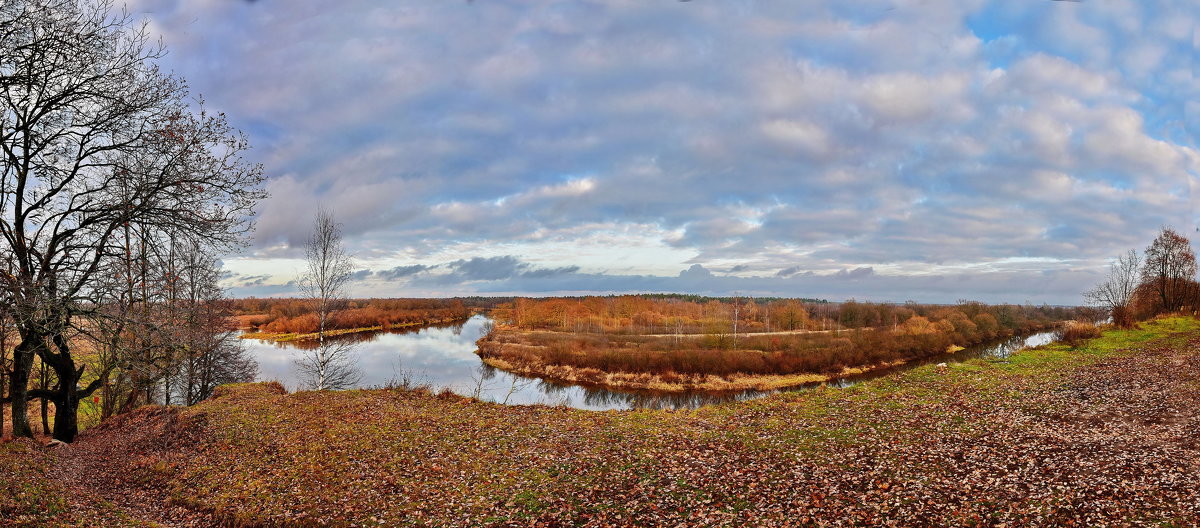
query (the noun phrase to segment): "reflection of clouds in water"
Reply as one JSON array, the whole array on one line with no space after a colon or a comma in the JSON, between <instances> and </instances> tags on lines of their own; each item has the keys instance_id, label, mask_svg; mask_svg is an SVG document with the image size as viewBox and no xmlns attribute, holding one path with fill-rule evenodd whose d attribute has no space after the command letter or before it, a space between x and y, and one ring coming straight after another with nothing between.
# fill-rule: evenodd
<instances>
[{"instance_id":1,"label":"reflection of clouds in water","mask_svg":"<svg viewBox=\"0 0 1200 528\"><path fill-rule=\"evenodd\" d=\"M710 404L761 397L775 391L750 391L727 393L654 393L642 391L618 391L583 387L518 376L484 365L475 353L475 343L487 318L478 314L463 324L437 326L405 331L352 334L338 338L357 341L354 355L356 366L363 375L361 387L382 386L407 374L416 385L428 385L436 391L446 387L461 395L472 395L478 385L481 400L524 405L560 405L593 410L643 408L666 409L694 408ZM279 380L290 389L296 388L296 372L293 364L295 348L291 345L270 343L257 340L242 340L259 362L259 380ZM1018 349L1047 343L1054 339L1054 332L1045 332L1025 337L1013 337L1002 342L972 347L951 356L939 356L908 364L905 368L933 362L960 361L977 357L1005 357ZM829 382L829 386L847 387L868 379L890 374L899 368L851 378ZM789 390L806 390L821 384L812 384Z\"/></svg>"},{"instance_id":2,"label":"reflection of clouds in water","mask_svg":"<svg viewBox=\"0 0 1200 528\"><path fill-rule=\"evenodd\" d=\"M653 394L641 392L626 392L580 387L518 376L484 365L475 353L475 342L488 318L476 316L462 324L437 326L405 331L349 334L338 338L357 342L354 354L356 365L363 375L362 387L381 386L407 375L416 385L425 384L436 390L447 387L459 394L472 395L478 388L481 400L521 404L566 405L579 408L598 410L642 407L655 408L692 408L708 403L753 397L739 394ZM296 387L296 373L293 363L295 345L245 339L248 347L260 363L260 380L278 379L291 389Z\"/></svg>"},{"instance_id":3,"label":"reflection of clouds in water","mask_svg":"<svg viewBox=\"0 0 1200 528\"><path fill-rule=\"evenodd\" d=\"M1056 340L1060 334L1057 330L1037 333L1027 336L1015 336L1007 339L997 344L979 346L980 350L976 357L1004 358L1020 350L1048 344ZM969 350L977 347L971 347Z\"/></svg>"},{"instance_id":4,"label":"reflection of clouds in water","mask_svg":"<svg viewBox=\"0 0 1200 528\"><path fill-rule=\"evenodd\" d=\"M276 347L259 340L246 339L241 341L252 354L258 363L258 372L257 379L263 381L279 381L289 389L294 389L296 384L294 368L295 350L282 347Z\"/></svg>"}]
</instances>

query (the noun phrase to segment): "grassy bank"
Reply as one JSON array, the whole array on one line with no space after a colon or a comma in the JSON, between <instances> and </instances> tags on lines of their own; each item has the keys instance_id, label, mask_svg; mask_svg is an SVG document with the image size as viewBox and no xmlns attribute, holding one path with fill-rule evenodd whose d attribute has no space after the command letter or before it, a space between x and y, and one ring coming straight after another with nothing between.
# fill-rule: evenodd
<instances>
[{"instance_id":1,"label":"grassy bank","mask_svg":"<svg viewBox=\"0 0 1200 528\"><path fill-rule=\"evenodd\" d=\"M895 367L906 363L902 361L878 364L870 367L846 367L833 374L806 373L784 374L747 374L735 373L723 375L699 374L679 374L672 372L662 374L619 372L607 372L594 368L527 362L511 363L500 356L485 353L481 361L493 367L528 377L535 377L556 382L613 389L646 390L664 392L773 390L829 381L836 378L858 375L874 370Z\"/></svg>"},{"instance_id":2,"label":"grassy bank","mask_svg":"<svg viewBox=\"0 0 1200 528\"><path fill-rule=\"evenodd\" d=\"M922 367L845 389L826 388L686 411L587 411L539 406L506 407L457 397L399 390L285 394L273 385L231 386L206 403L93 430L82 437L76 452L137 429L146 440L121 444L168 446L167 453L133 462L110 456L78 457L79 476L99 467L130 488L147 479L159 483L165 500L231 525L330 526L623 526L666 525L713 526L937 525L946 526L1190 526L1200 522L1200 430L1200 324L1184 317L1147 322L1138 330L1110 332L1075 349L1061 344L1020 352L1008 359ZM170 416L171 427L156 424Z\"/></svg>"}]
</instances>

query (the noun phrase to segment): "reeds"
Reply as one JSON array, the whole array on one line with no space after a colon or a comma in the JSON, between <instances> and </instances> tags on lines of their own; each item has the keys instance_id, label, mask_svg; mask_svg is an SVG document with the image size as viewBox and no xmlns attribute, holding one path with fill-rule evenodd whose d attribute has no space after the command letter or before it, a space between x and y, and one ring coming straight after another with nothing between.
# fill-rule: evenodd
<instances>
[{"instance_id":1,"label":"reeds","mask_svg":"<svg viewBox=\"0 0 1200 528\"><path fill-rule=\"evenodd\" d=\"M611 373L649 374L663 377L704 375L709 376L823 374L836 374L850 368L900 363L944 353L951 345L968 346L998 337L1048 328L1053 323L1025 321L1018 327L980 330L978 325L961 325L967 332L956 332L950 324L932 326L941 330L916 333L906 333L889 329L864 329L838 332L776 335L746 335L733 342L732 338L677 340L668 336L638 336L527 332L504 327L479 341L481 357L500 359L511 365L557 366Z\"/></svg>"},{"instance_id":2,"label":"reeds","mask_svg":"<svg viewBox=\"0 0 1200 528\"><path fill-rule=\"evenodd\" d=\"M1067 344L1072 347L1077 347L1089 340L1101 336L1101 329L1094 324L1073 322L1067 325L1061 332L1060 341Z\"/></svg>"}]
</instances>

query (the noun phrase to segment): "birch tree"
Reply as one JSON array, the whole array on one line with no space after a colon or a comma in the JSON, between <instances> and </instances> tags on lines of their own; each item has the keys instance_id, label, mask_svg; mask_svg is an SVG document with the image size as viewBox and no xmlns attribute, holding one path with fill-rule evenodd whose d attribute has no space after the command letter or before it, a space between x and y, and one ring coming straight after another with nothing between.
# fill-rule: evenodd
<instances>
[{"instance_id":1,"label":"birch tree","mask_svg":"<svg viewBox=\"0 0 1200 528\"><path fill-rule=\"evenodd\" d=\"M360 376L352 362L353 344L348 341L329 340L327 336L331 317L345 301L345 288L350 280L352 271L352 259L343 246L340 226L336 223L331 212L319 208L315 218L313 232L305 246L306 268L300 280L300 289L313 302L318 321L317 343L314 348L303 350L297 362L304 386L314 390L338 390L352 387L358 383Z\"/></svg>"}]
</instances>

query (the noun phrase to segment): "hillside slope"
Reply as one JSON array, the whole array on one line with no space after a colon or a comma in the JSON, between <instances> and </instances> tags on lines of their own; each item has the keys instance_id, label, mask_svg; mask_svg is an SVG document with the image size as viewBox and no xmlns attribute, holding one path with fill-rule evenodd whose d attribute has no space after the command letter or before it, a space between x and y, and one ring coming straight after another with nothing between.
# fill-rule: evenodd
<instances>
[{"instance_id":1,"label":"hillside slope","mask_svg":"<svg viewBox=\"0 0 1200 528\"><path fill-rule=\"evenodd\" d=\"M411 391L360 391L286 394L269 383L227 387L210 401L189 409L148 409L86 433L74 447L46 450L15 442L0 447L0 464L34 452L43 469L66 483L39 491L44 499L70 490L83 494L62 508L65 525L88 525L88 515L108 515L107 526L151 521L166 526L478 526L490 525L601 526L667 525L826 526L840 525L1055 526L1193 526L1200 519L1200 322L1174 317L1144 324L1141 330L1112 332L1078 349L1055 345L1021 353L1009 359L917 369L847 389L822 389L688 411L590 411L544 407L509 407ZM0 489L0 516L14 526L54 525L36 514L22 487L37 477L36 467Z\"/></svg>"}]
</instances>

